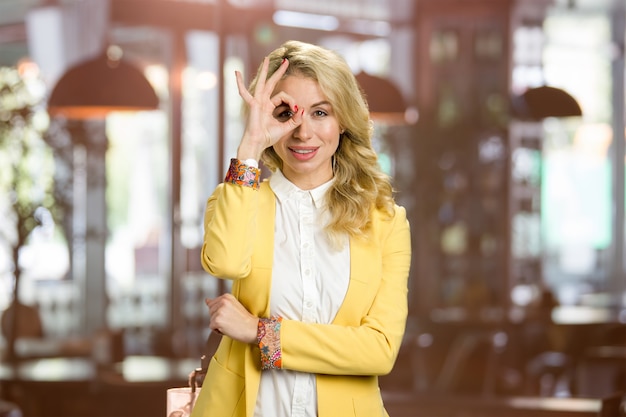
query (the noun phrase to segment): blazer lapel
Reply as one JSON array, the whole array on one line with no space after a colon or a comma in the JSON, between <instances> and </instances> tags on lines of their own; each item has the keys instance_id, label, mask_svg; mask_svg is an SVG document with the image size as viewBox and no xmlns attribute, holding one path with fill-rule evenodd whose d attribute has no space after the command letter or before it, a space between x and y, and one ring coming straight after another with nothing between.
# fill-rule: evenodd
<instances>
[{"instance_id":1,"label":"blazer lapel","mask_svg":"<svg viewBox=\"0 0 626 417\"><path fill-rule=\"evenodd\" d=\"M362 316L363 300L367 299L366 293L372 272L371 269L372 264L368 261L371 256L371 245L361 239L356 239L350 238L350 280L347 292L344 300L338 311L333 323L344 325L354 325L353 320Z\"/></svg>"},{"instance_id":2,"label":"blazer lapel","mask_svg":"<svg viewBox=\"0 0 626 417\"><path fill-rule=\"evenodd\" d=\"M253 252L259 256L254 261L257 266L267 271L267 274L262 274L267 282L255 282L255 287L260 292L258 300L263 300L264 305L258 307L264 312L264 316L268 318L270 311L271 279L274 251L274 239L275 217L276 204L275 197L268 184L264 184L260 189L260 207L258 213L264 217L257 219L257 249Z\"/></svg>"}]
</instances>

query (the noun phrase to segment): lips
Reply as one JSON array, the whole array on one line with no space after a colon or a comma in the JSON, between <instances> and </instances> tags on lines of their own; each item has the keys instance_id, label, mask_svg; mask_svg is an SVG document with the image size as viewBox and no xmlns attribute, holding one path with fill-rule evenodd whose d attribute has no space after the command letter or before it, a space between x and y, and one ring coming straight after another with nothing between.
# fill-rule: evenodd
<instances>
[{"instance_id":1,"label":"lips","mask_svg":"<svg viewBox=\"0 0 626 417\"><path fill-rule=\"evenodd\" d=\"M292 148L290 147L289 149L292 154L296 159L301 160L307 160L313 157L316 153L318 148Z\"/></svg>"}]
</instances>

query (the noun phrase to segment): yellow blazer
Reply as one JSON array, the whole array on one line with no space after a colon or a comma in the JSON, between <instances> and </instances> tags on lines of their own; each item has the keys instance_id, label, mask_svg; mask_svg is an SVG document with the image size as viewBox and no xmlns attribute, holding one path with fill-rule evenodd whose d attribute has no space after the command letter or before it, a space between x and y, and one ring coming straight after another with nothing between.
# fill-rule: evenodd
<instances>
[{"instance_id":1,"label":"yellow blazer","mask_svg":"<svg viewBox=\"0 0 626 417\"><path fill-rule=\"evenodd\" d=\"M317 374L318 417L386 416L378 385L378 377L391 371L399 351L406 325L408 281L411 253L410 231L404 208L397 206L392 220L386 220L377 211L373 217L373 239L350 239L350 281L345 299L332 324L313 324L283 319L281 330L282 365L286 369ZM275 210L275 198L268 181L264 181L259 190L230 184L220 184L208 201L204 219L205 235L201 261L205 270L214 276L233 280L232 293L251 313L260 317L269 317ZM210 365L191 417L252 417L254 410L261 374L259 347L223 337Z\"/></svg>"}]
</instances>

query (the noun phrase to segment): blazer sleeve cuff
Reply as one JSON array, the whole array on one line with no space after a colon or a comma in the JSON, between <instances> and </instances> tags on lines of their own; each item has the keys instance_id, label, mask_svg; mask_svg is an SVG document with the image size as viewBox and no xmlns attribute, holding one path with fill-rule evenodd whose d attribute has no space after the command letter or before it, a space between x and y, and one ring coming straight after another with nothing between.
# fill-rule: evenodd
<instances>
[{"instance_id":1,"label":"blazer sleeve cuff","mask_svg":"<svg viewBox=\"0 0 626 417\"><path fill-rule=\"evenodd\" d=\"M260 184L260 169L256 167L247 164L243 161L234 158L230 160L230 165L225 178L224 182L252 188L258 191Z\"/></svg>"},{"instance_id":2,"label":"blazer sleeve cuff","mask_svg":"<svg viewBox=\"0 0 626 417\"><path fill-rule=\"evenodd\" d=\"M280 339L280 334L282 318L274 316L269 318L263 318L259 319L257 331L257 343L260 349L261 361L261 366L262 370L277 369L282 369L282 357Z\"/></svg>"}]
</instances>

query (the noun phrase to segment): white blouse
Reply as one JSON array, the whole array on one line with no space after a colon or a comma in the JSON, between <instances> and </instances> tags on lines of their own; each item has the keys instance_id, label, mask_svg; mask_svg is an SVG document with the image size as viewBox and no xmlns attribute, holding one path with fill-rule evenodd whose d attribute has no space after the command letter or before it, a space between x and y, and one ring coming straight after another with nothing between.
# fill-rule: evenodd
<instances>
[{"instance_id":1,"label":"white blouse","mask_svg":"<svg viewBox=\"0 0 626 417\"><path fill-rule=\"evenodd\" d=\"M324 209L325 193L332 184L332 180L312 190L303 191L287 180L281 172L277 171L270 177L270 185L276 196L276 211L270 312L285 319L301 321L307 323L331 324L344 299L348 288L350 271L350 256L348 238L340 251L330 246L323 229L328 220L328 214ZM279 369L263 371L255 408L254 417L317 417L316 379L314 374Z\"/></svg>"}]
</instances>

